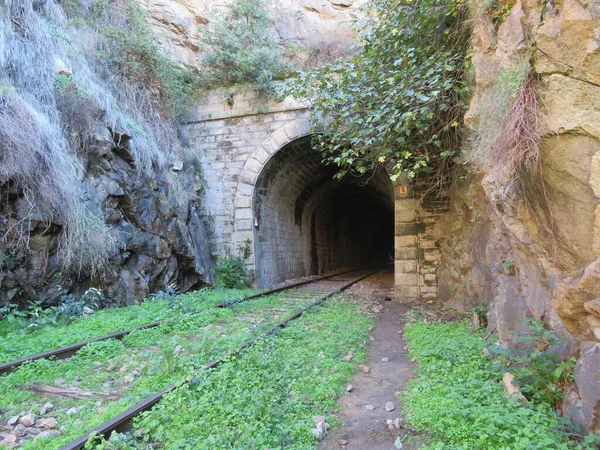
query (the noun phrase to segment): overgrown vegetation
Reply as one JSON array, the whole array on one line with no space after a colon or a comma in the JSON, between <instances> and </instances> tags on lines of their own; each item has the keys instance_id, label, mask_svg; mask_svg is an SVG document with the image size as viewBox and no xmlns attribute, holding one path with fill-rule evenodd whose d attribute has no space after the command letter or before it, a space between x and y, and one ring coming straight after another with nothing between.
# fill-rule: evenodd
<instances>
[{"instance_id":1,"label":"overgrown vegetation","mask_svg":"<svg viewBox=\"0 0 600 450\"><path fill-rule=\"evenodd\" d=\"M280 51L271 28L270 22L267 16L270 0L230 0L226 6L226 13L218 16L206 34L205 39L209 53L205 60L209 79L213 84L226 85L244 84L249 88L255 88L271 95L275 94L274 80L281 77L290 71L290 67L283 57Z\"/></svg>"},{"instance_id":2,"label":"overgrown vegetation","mask_svg":"<svg viewBox=\"0 0 600 450\"><path fill-rule=\"evenodd\" d=\"M233 442L237 448L267 448L304 449L311 448L317 443L311 431L315 426L312 416L327 416L338 407L336 398L344 392L344 385L355 370L356 363L364 362L370 318L358 313L354 304L338 300L330 302L270 337L256 343L239 357L212 370L199 372L190 384L170 394L158 407L146 413L137 421L136 429L143 430L144 442L159 442L167 448L189 448L202 449L229 448ZM179 417L180 429L167 426L168 417ZM347 362L342 359L351 347L355 349L354 362ZM128 448L143 448L142 443Z\"/></svg>"},{"instance_id":3,"label":"overgrown vegetation","mask_svg":"<svg viewBox=\"0 0 600 450\"><path fill-rule=\"evenodd\" d=\"M310 430L315 427L311 415L328 415L336 405L336 396L343 392L343 384L354 371L356 362L364 361L370 318L360 313L356 305L343 299L332 300L324 307L305 316L272 338L261 340L237 357L231 351L248 339L259 336L279 321L283 310L286 316L305 306L309 299L284 293L241 304L234 308L209 308L193 316L170 311L166 322L155 328L136 331L120 341L115 339L89 344L71 359L63 361L41 360L25 364L0 380L0 389L5 393L0 400L0 406L9 417L24 411L39 411L40 395L26 388L33 382L70 387L93 393L87 399L53 398L53 413L61 427L60 435L44 440L28 441L24 448L47 450L57 448L165 386L195 377L190 385L183 387L161 402L161 406L140 419L140 430L125 438L117 437L105 448L114 448L117 439L126 446L116 448L146 448L147 444L162 441L165 448L177 448L190 439L198 442L187 445L196 448L226 448L228 443L237 442L245 448L261 448L268 443L279 442L287 448L303 448L316 442ZM228 360L216 369L205 371L203 365L220 356ZM168 307L166 300L146 302L158 312ZM214 298L213 291L202 292L196 300L202 303ZM110 320L117 321L135 307L119 310ZM353 363L342 360L350 347L355 349ZM162 418L164 414L179 418L176 425ZM82 319L86 321L111 310L104 310ZM75 416L66 413L73 407L78 408ZM192 415L197 418L200 413L202 420L187 420Z\"/></svg>"},{"instance_id":4,"label":"overgrown vegetation","mask_svg":"<svg viewBox=\"0 0 600 450\"><path fill-rule=\"evenodd\" d=\"M181 152L175 120L176 105L198 92L199 77L190 71L179 67L160 51L146 22L146 13L138 2L131 0L50 0L42 2L23 2L11 0L0 5L0 154L0 168L4 181L22 193L23 206L16 212L7 207L7 229L3 234L3 253L28 252L30 232L41 223L60 227L58 256L69 274L88 275L104 268L120 246L112 229L105 224L98 206L82 176L85 170L97 170L98 145L120 149L142 174L163 168L173 155Z\"/></svg>"},{"instance_id":5,"label":"overgrown vegetation","mask_svg":"<svg viewBox=\"0 0 600 450\"><path fill-rule=\"evenodd\" d=\"M245 261L251 254L250 239L245 244L245 245L238 249L239 255L228 255L225 257L219 257L215 269L216 285L221 288L230 289L239 289L244 287L249 281L249 277L246 272Z\"/></svg>"},{"instance_id":6,"label":"overgrown vegetation","mask_svg":"<svg viewBox=\"0 0 600 450\"><path fill-rule=\"evenodd\" d=\"M411 357L418 358L418 377L412 380L403 395L404 406L410 427L428 432L431 438L426 449L529 449L534 448L570 450L581 449L593 449L598 442L597 438L591 435L581 440L577 439L565 429L565 424L546 402L521 404L515 399L505 394L490 360L484 354L485 341L465 323L459 325L451 322L438 324L418 322L405 327L405 335L409 345ZM526 366L545 364L549 357L535 354L528 360L522 359ZM548 333L542 333L543 339L549 345ZM536 376L543 376L541 371Z\"/></svg>"},{"instance_id":7,"label":"overgrown vegetation","mask_svg":"<svg viewBox=\"0 0 600 450\"><path fill-rule=\"evenodd\" d=\"M316 146L327 162L340 166L339 176L349 173L361 174L387 166L394 180L403 174L413 177L424 168L438 169L443 173L460 146L459 131L465 109L467 86L464 78L469 32L463 23L466 16L466 8L460 0L375 0L373 4L373 13L377 15L377 20L367 22L358 30L362 51L355 56L337 61L313 72L302 73L292 92L312 99L314 110L313 124L318 128L326 123L326 132L317 138Z\"/></svg>"},{"instance_id":8,"label":"overgrown vegetation","mask_svg":"<svg viewBox=\"0 0 600 450\"><path fill-rule=\"evenodd\" d=\"M100 303L101 299L90 290L85 298L62 292L61 304L66 304L69 309L80 310L82 314L69 314L67 319L59 312L60 306L52 308L44 308L38 303L33 303L28 309L20 310L13 304L0 310L2 317L0 324L0 363L29 355L99 337L111 333L128 329L162 319L212 306L221 301L232 300L244 295L243 291L203 290L197 293L169 297L165 299L153 299L138 306L104 309L89 315L83 315L83 307ZM182 311L179 307L180 302L186 305L186 310Z\"/></svg>"},{"instance_id":9,"label":"overgrown vegetation","mask_svg":"<svg viewBox=\"0 0 600 450\"><path fill-rule=\"evenodd\" d=\"M527 399L537 404L545 404L556 410L560 409L561 403L573 382L573 371L575 364L575 358L563 362L555 351L564 343L564 339L559 338L554 330L546 329L543 322L532 319L527 319L527 331L516 334L514 341L507 349L499 345L491 346L487 348L495 358L492 368L500 377L504 372L509 372L515 376L515 382Z\"/></svg>"}]
</instances>

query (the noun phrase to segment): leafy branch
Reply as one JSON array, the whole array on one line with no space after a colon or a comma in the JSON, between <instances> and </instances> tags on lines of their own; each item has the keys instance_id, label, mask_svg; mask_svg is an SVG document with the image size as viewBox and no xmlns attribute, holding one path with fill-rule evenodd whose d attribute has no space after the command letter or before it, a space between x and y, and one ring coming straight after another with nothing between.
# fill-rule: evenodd
<instances>
[{"instance_id":1,"label":"leafy branch","mask_svg":"<svg viewBox=\"0 0 600 450\"><path fill-rule=\"evenodd\" d=\"M301 73L297 79L289 85L289 94L312 99L313 125L317 129L325 123L326 132L315 139L315 146L322 154L325 161L339 166L339 178L348 173L359 175L387 167L393 180L405 173L411 178L426 167L445 167L460 145L460 128L465 109L468 90L464 76L466 68L465 60L469 33L463 22L466 17L466 8L461 0L375 0L373 4L373 11L377 18L361 25L359 31L360 53L334 62L314 71Z\"/></svg>"}]
</instances>

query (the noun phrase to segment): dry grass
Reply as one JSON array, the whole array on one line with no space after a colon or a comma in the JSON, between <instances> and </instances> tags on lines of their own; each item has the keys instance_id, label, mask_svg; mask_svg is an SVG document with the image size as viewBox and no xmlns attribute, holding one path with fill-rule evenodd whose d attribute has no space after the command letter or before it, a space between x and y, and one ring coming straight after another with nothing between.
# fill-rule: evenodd
<instances>
[{"instance_id":1,"label":"dry grass","mask_svg":"<svg viewBox=\"0 0 600 450\"><path fill-rule=\"evenodd\" d=\"M510 67L503 69L497 76L494 83L489 87L479 90L474 101L478 108L478 123L473 126L472 133L467 142L470 148L462 155L469 164L485 171L490 171L493 167L495 162L492 156L493 152L492 147L499 138L512 106L522 86L526 83L530 67L528 61L521 61Z\"/></svg>"},{"instance_id":2,"label":"dry grass","mask_svg":"<svg viewBox=\"0 0 600 450\"><path fill-rule=\"evenodd\" d=\"M98 216L88 212L82 212L69 226L67 232L62 234L60 240L59 254L64 262L65 267L75 274L85 274L94 273L100 268L106 265L119 247L119 243L113 230L104 223Z\"/></svg>"},{"instance_id":3,"label":"dry grass","mask_svg":"<svg viewBox=\"0 0 600 450\"><path fill-rule=\"evenodd\" d=\"M491 157L493 162L492 170L499 180L509 182L516 178L522 172L531 172L539 165L541 136L543 129L543 123L540 113L538 94L536 86L537 80L531 73L525 83L519 90L511 106L505 121L498 137L492 145Z\"/></svg>"},{"instance_id":4,"label":"dry grass","mask_svg":"<svg viewBox=\"0 0 600 450\"><path fill-rule=\"evenodd\" d=\"M38 212L49 221L64 218L69 215L70 211L77 210L77 203L81 195L80 187L77 178L79 167L78 161L70 151L60 129L52 124L45 115L41 114L14 92L0 95L0 170L4 178L15 182L23 191L25 196L35 200Z\"/></svg>"},{"instance_id":5,"label":"dry grass","mask_svg":"<svg viewBox=\"0 0 600 450\"><path fill-rule=\"evenodd\" d=\"M83 25L75 26L67 20L61 7L55 0L40 2L6 0L0 3L0 181L18 188L30 207L25 217L8 217L9 229L3 231L4 245L26 246L30 227L26 222L54 224L62 227L58 250L66 269L77 272L90 272L103 268L118 245L113 230L102 221L94 191L85 187L84 169L88 145L99 126L107 128L115 137L128 136L127 147L139 172L148 174L169 164L172 156L181 152L176 124L172 116L165 115L154 92L139 85L129 85L116 75L101 57L102 51L106 51L107 42L95 29ZM127 28L119 10L105 17L115 25ZM72 70L72 75L58 75L55 70L58 59Z\"/></svg>"}]
</instances>

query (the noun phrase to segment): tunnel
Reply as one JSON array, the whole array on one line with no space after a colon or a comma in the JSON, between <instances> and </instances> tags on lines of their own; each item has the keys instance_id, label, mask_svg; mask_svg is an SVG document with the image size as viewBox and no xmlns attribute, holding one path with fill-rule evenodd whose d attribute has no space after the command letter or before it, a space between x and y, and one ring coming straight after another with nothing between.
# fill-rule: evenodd
<instances>
[{"instance_id":1,"label":"tunnel","mask_svg":"<svg viewBox=\"0 0 600 450\"><path fill-rule=\"evenodd\" d=\"M257 285L264 287L289 279L325 273L344 268L357 268L392 262L394 250L394 212L393 187L386 172L382 170L359 177L348 175L341 180L333 179L338 168L322 164L322 155L311 147L311 136L306 136L291 142L275 153L262 169L256 182L254 194L254 236Z\"/></svg>"}]
</instances>

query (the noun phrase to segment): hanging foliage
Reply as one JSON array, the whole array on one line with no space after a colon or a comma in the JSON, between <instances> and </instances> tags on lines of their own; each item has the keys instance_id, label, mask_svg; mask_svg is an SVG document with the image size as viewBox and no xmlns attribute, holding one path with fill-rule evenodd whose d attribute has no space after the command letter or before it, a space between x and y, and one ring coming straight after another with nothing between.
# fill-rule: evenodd
<instances>
[{"instance_id":1,"label":"hanging foliage","mask_svg":"<svg viewBox=\"0 0 600 450\"><path fill-rule=\"evenodd\" d=\"M464 113L467 93L465 77L469 31L463 24L467 9L461 0L373 0L371 19L360 26L358 37L360 52L348 58L341 59L314 71L301 73L292 85L292 95L310 98L312 102L314 129L322 129L325 122L325 131L315 139L315 147L321 151L325 161L340 166L338 176L342 178L346 173L361 174L386 166L394 180L404 173L413 178L423 167L445 167L460 146L459 131Z\"/></svg>"}]
</instances>

